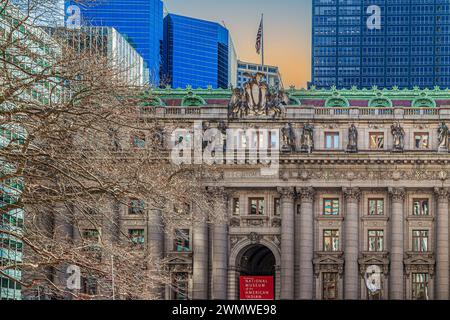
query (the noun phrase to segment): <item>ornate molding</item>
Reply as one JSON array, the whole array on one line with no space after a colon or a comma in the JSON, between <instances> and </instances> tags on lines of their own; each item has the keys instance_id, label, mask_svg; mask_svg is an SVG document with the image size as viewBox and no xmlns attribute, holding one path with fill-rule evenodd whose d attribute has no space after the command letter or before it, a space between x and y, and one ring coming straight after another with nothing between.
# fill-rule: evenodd
<instances>
[{"instance_id":1,"label":"ornate molding","mask_svg":"<svg viewBox=\"0 0 450 320\"><path fill-rule=\"evenodd\" d=\"M434 275L435 267L435 263L436 263L434 255L432 252L425 253L407 252L404 260L405 268L405 272L408 276L412 273L419 273L421 272L428 273L432 276Z\"/></svg>"},{"instance_id":2,"label":"ornate molding","mask_svg":"<svg viewBox=\"0 0 450 320\"><path fill-rule=\"evenodd\" d=\"M392 199L392 200L397 201L402 201L405 199L406 193L405 188L389 188L389 194Z\"/></svg>"},{"instance_id":3,"label":"ornate molding","mask_svg":"<svg viewBox=\"0 0 450 320\"><path fill-rule=\"evenodd\" d=\"M344 187L343 190L344 196L347 201L359 201L359 200L361 196L361 192L360 188L355 187L351 188Z\"/></svg>"},{"instance_id":4,"label":"ornate molding","mask_svg":"<svg viewBox=\"0 0 450 320\"><path fill-rule=\"evenodd\" d=\"M442 202L449 201L450 191L448 188L442 188L436 187L434 190L436 196L439 201L444 201Z\"/></svg>"},{"instance_id":5,"label":"ornate molding","mask_svg":"<svg viewBox=\"0 0 450 320\"><path fill-rule=\"evenodd\" d=\"M314 272L316 276L319 276L320 272L338 272L342 277L344 270L344 263L343 252L332 252L334 253L326 252L316 252L314 256L313 262L314 266Z\"/></svg>"},{"instance_id":6,"label":"ornate molding","mask_svg":"<svg viewBox=\"0 0 450 320\"><path fill-rule=\"evenodd\" d=\"M282 199L286 199L290 201L293 201L295 198L295 188L293 187L278 187L277 190L281 196Z\"/></svg>"},{"instance_id":7,"label":"ornate molding","mask_svg":"<svg viewBox=\"0 0 450 320\"><path fill-rule=\"evenodd\" d=\"M253 244L259 244L262 238L263 238L260 234L253 232L251 232L248 236L248 238L251 242Z\"/></svg>"}]
</instances>

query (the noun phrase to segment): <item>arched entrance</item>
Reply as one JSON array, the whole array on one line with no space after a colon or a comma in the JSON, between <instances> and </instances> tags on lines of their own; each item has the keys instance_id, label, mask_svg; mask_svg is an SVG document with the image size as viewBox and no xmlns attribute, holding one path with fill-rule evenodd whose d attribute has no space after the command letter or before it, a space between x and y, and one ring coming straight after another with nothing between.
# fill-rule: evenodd
<instances>
[{"instance_id":1,"label":"arched entrance","mask_svg":"<svg viewBox=\"0 0 450 320\"><path fill-rule=\"evenodd\" d=\"M275 276L275 270L276 260L274 255L271 250L263 245L255 245L246 249L241 256L239 265L240 267L240 276Z\"/></svg>"},{"instance_id":2,"label":"arched entrance","mask_svg":"<svg viewBox=\"0 0 450 320\"><path fill-rule=\"evenodd\" d=\"M253 244L242 249L241 253L238 255L236 275L238 279L238 288L239 298L244 299L275 299L276 263L277 262L274 253L267 246L260 244Z\"/></svg>"}]
</instances>

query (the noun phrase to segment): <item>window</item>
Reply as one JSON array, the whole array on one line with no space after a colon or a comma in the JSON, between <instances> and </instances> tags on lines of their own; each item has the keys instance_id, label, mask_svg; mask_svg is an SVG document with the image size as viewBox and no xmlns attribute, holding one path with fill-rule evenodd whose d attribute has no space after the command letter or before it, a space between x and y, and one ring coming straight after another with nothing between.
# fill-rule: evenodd
<instances>
[{"instance_id":1,"label":"window","mask_svg":"<svg viewBox=\"0 0 450 320\"><path fill-rule=\"evenodd\" d=\"M141 132L136 133L132 134L131 139L131 146L135 148L141 149L145 148L146 138L145 139L145 134Z\"/></svg>"},{"instance_id":2,"label":"window","mask_svg":"<svg viewBox=\"0 0 450 320\"><path fill-rule=\"evenodd\" d=\"M281 206L280 198L275 198L274 201L274 214L275 216L279 216L281 215L280 204Z\"/></svg>"},{"instance_id":3,"label":"window","mask_svg":"<svg viewBox=\"0 0 450 320\"><path fill-rule=\"evenodd\" d=\"M100 238L100 235L98 230L96 229L85 229L84 231L83 229L82 235L83 239L87 241L91 241L98 242Z\"/></svg>"},{"instance_id":4,"label":"window","mask_svg":"<svg viewBox=\"0 0 450 320\"><path fill-rule=\"evenodd\" d=\"M427 199L414 199L413 202L413 215L416 216L428 216L429 214L429 200Z\"/></svg>"},{"instance_id":5,"label":"window","mask_svg":"<svg viewBox=\"0 0 450 320\"><path fill-rule=\"evenodd\" d=\"M143 245L145 242L145 238L144 229L130 229L129 232L129 237L133 244L139 245Z\"/></svg>"},{"instance_id":6,"label":"window","mask_svg":"<svg viewBox=\"0 0 450 320\"><path fill-rule=\"evenodd\" d=\"M324 230L323 233L323 250L326 252L335 252L339 251L339 230Z\"/></svg>"},{"instance_id":7,"label":"window","mask_svg":"<svg viewBox=\"0 0 450 320\"><path fill-rule=\"evenodd\" d=\"M82 277L81 281L82 283L81 289L82 293L87 295L92 296L97 295L97 280L93 277L89 276L87 277Z\"/></svg>"},{"instance_id":8,"label":"window","mask_svg":"<svg viewBox=\"0 0 450 320\"><path fill-rule=\"evenodd\" d=\"M323 285L323 300L334 300L338 299L338 275L337 273L327 272L328 273L323 273L322 279Z\"/></svg>"},{"instance_id":9,"label":"window","mask_svg":"<svg viewBox=\"0 0 450 320\"><path fill-rule=\"evenodd\" d=\"M239 198L234 198L233 201L233 215L240 215L240 202Z\"/></svg>"},{"instance_id":10,"label":"window","mask_svg":"<svg viewBox=\"0 0 450 320\"><path fill-rule=\"evenodd\" d=\"M250 215L264 215L265 213L265 202L264 198L250 198L249 201L249 211Z\"/></svg>"},{"instance_id":11,"label":"window","mask_svg":"<svg viewBox=\"0 0 450 320\"><path fill-rule=\"evenodd\" d=\"M412 276L412 299L415 300L428 300L428 289L429 275L426 273L413 273Z\"/></svg>"},{"instance_id":12,"label":"window","mask_svg":"<svg viewBox=\"0 0 450 320\"><path fill-rule=\"evenodd\" d=\"M133 199L131 199L129 205L129 215L140 215L144 214L145 206L145 204L143 200Z\"/></svg>"},{"instance_id":13,"label":"window","mask_svg":"<svg viewBox=\"0 0 450 320\"><path fill-rule=\"evenodd\" d=\"M186 273L173 273L172 276L172 299L175 300L188 300L188 274Z\"/></svg>"},{"instance_id":14,"label":"window","mask_svg":"<svg viewBox=\"0 0 450 320\"><path fill-rule=\"evenodd\" d=\"M429 149L429 133L415 133L415 148L418 149Z\"/></svg>"},{"instance_id":15,"label":"window","mask_svg":"<svg viewBox=\"0 0 450 320\"><path fill-rule=\"evenodd\" d=\"M369 230L368 233L368 246L369 252L382 252L384 248L384 231L382 230Z\"/></svg>"},{"instance_id":16,"label":"window","mask_svg":"<svg viewBox=\"0 0 450 320\"><path fill-rule=\"evenodd\" d=\"M325 148L328 149L339 149L339 133L325 133Z\"/></svg>"},{"instance_id":17,"label":"window","mask_svg":"<svg viewBox=\"0 0 450 320\"><path fill-rule=\"evenodd\" d=\"M384 200L382 199L369 199L369 203L368 214L370 216L375 216L384 215Z\"/></svg>"},{"instance_id":18,"label":"window","mask_svg":"<svg viewBox=\"0 0 450 320\"><path fill-rule=\"evenodd\" d=\"M339 215L339 199L324 199L323 202L323 215L328 216L332 216Z\"/></svg>"},{"instance_id":19,"label":"window","mask_svg":"<svg viewBox=\"0 0 450 320\"><path fill-rule=\"evenodd\" d=\"M175 231L174 246L174 251L179 252L189 252L190 250L190 230L188 229L176 229Z\"/></svg>"},{"instance_id":20,"label":"window","mask_svg":"<svg viewBox=\"0 0 450 320\"><path fill-rule=\"evenodd\" d=\"M412 240L412 244L413 248L412 248L414 252L427 252L428 250L429 233L428 230L415 230L413 231Z\"/></svg>"},{"instance_id":21,"label":"window","mask_svg":"<svg viewBox=\"0 0 450 320\"><path fill-rule=\"evenodd\" d=\"M383 150L384 148L384 133L370 133L369 136L370 141L369 142L369 149L372 150Z\"/></svg>"}]
</instances>

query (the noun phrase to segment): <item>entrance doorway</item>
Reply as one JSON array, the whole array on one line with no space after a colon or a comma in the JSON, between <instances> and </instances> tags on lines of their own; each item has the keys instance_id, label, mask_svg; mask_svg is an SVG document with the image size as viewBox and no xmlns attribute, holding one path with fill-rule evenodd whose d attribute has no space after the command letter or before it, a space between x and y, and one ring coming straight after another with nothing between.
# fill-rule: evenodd
<instances>
[{"instance_id":1,"label":"entrance doorway","mask_svg":"<svg viewBox=\"0 0 450 320\"><path fill-rule=\"evenodd\" d=\"M272 251L264 245L252 245L244 250L239 260L238 258L240 268L239 269L239 287L240 299L249 300L271 300L275 299L275 293L276 259Z\"/></svg>"},{"instance_id":2,"label":"entrance doorway","mask_svg":"<svg viewBox=\"0 0 450 320\"><path fill-rule=\"evenodd\" d=\"M275 257L270 249L262 245L254 245L247 249L242 256L240 260L240 276L271 276L275 277L275 269L276 261Z\"/></svg>"}]
</instances>

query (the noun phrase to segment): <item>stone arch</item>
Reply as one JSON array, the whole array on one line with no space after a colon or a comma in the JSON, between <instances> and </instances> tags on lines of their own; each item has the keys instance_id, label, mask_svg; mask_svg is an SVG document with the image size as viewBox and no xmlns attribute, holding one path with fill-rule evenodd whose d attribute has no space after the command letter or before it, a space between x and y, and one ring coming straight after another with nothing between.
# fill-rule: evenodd
<instances>
[{"instance_id":1,"label":"stone arch","mask_svg":"<svg viewBox=\"0 0 450 320\"><path fill-rule=\"evenodd\" d=\"M414 100L413 99L412 106L414 108L434 108L436 107L436 103L435 100L427 96L426 93L421 93L420 97L419 97Z\"/></svg>"},{"instance_id":2,"label":"stone arch","mask_svg":"<svg viewBox=\"0 0 450 320\"><path fill-rule=\"evenodd\" d=\"M207 104L205 100L202 97L197 95L191 91L184 97L183 97L181 105L185 107L194 107L203 106Z\"/></svg>"},{"instance_id":3,"label":"stone arch","mask_svg":"<svg viewBox=\"0 0 450 320\"><path fill-rule=\"evenodd\" d=\"M393 107L393 103L392 100L382 95L378 95L377 97L371 99L368 103L368 107L375 108L375 107L382 108L391 108Z\"/></svg>"},{"instance_id":4,"label":"stone arch","mask_svg":"<svg viewBox=\"0 0 450 320\"><path fill-rule=\"evenodd\" d=\"M350 105L348 99L340 95L340 93L336 91L335 93L334 91L332 97L328 98L325 103L325 107L349 107Z\"/></svg>"},{"instance_id":5,"label":"stone arch","mask_svg":"<svg viewBox=\"0 0 450 320\"><path fill-rule=\"evenodd\" d=\"M152 96L144 98L144 101L139 105L142 107L162 107L166 106L165 104L160 97L155 96Z\"/></svg>"},{"instance_id":6,"label":"stone arch","mask_svg":"<svg viewBox=\"0 0 450 320\"><path fill-rule=\"evenodd\" d=\"M271 251L275 258L275 263L278 267L281 263L281 256L280 249L272 242L265 239L261 239L261 240L257 242L253 242L249 239L244 239L237 243L235 247L231 250L229 259L229 263L230 267L235 268L237 267L239 262L242 257L247 251L247 250L253 246L259 245L263 246L267 248Z\"/></svg>"}]
</instances>

